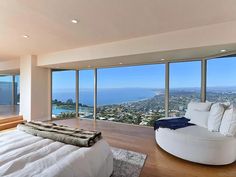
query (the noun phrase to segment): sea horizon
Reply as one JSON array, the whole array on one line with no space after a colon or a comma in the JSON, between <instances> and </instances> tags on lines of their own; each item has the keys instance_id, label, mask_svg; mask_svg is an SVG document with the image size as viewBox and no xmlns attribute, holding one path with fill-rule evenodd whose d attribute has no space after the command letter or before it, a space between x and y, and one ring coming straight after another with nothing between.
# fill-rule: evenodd
<instances>
[{"instance_id":1,"label":"sea horizon","mask_svg":"<svg viewBox=\"0 0 236 177\"><path fill-rule=\"evenodd\" d=\"M128 103L140 101L152 98L157 95L161 95L166 93L165 92L164 88L154 89L156 88L115 88L111 89L106 88L104 89L98 89L97 98L97 104L98 106L102 106ZM94 102L93 97L94 99L93 89L81 89L79 95L79 103L92 107L93 107ZM53 100L58 99L56 100L66 102L68 99L72 99L75 103L75 94L76 93L67 91L65 92L59 91L61 92L54 92L53 95ZM214 93L225 91L224 92L236 93L236 87L208 87L208 92L209 90ZM185 87L181 88L170 89L170 91L172 90L175 92L200 92L200 88L199 87L183 88ZM53 113L58 114L58 113L66 111L66 110L59 108L55 108L57 107L53 106ZM67 110L68 112L72 112L74 111Z\"/></svg>"},{"instance_id":2,"label":"sea horizon","mask_svg":"<svg viewBox=\"0 0 236 177\"><path fill-rule=\"evenodd\" d=\"M153 97L156 95L164 94L165 92L164 88L111 88L101 88L103 89L98 89L97 98L97 104L99 105L116 104L130 102L146 99ZM93 89L81 89L79 93L79 102L86 105L91 106L93 105L94 91ZM71 90L66 90L68 91L57 91L53 92L52 99L54 100L56 99L60 101L66 101L69 99L73 99L71 100L75 101L75 92ZM223 87L219 87L213 86L215 87L208 87L207 91L216 92L222 92L222 91L235 93L236 91L236 86ZM192 91L192 92L196 91L200 91L200 87L184 87L180 88L170 88L170 91Z\"/></svg>"}]
</instances>

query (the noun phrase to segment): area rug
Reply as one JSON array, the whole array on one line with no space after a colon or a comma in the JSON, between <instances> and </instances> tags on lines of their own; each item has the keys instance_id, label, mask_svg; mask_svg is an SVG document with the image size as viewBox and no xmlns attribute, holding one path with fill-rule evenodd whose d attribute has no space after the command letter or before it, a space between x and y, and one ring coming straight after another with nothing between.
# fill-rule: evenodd
<instances>
[{"instance_id":1,"label":"area rug","mask_svg":"<svg viewBox=\"0 0 236 177\"><path fill-rule=\"evenodd\" d=\"M147 155L141 153L130 151L123 149L116 148L112 147L113 158L114 160L113 169L113 173L111 177L139 177L140 174L145 162Z\"/></svg>"}]
</instances>

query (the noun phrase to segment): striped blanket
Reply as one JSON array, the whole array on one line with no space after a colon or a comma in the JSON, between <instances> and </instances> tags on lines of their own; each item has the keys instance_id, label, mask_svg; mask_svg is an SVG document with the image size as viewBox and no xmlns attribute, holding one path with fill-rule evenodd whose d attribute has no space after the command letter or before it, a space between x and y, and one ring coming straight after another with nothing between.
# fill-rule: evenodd
<instances>
[{"instance_id":1,"label":"striped blanket","mask_svg":"<svg viewBox=\"0 0 236 177\"><path fill-rule=\"evenodd\" d=\"M47 123L32 121L30 122L24 122L20 124L18 124L17 129L33 135L45 138L50 139L64 143L74 145L80 147L90 147L93 145L102 138L101 133L102 132L90 131L81 129L73 128L61 125L57 125L53 123Z\"/></svg>"}]
</instances>

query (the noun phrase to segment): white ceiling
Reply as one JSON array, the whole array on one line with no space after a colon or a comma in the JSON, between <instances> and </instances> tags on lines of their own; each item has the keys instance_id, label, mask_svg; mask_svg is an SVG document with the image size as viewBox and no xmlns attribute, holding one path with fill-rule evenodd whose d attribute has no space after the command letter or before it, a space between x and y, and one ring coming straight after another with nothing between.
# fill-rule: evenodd
<instances>
[{"instance_id":1,"label":"white ceiling","mask_svg":"<svg viewBox=\"0 0 236 177\"><path fill-rule=\"evenodd\" d=\"M236 0L206 0L202 1L198 0L0 0L0 60L15 59L21 55L32 54L41 54L74 48L127 39L161 33L184 29L232 21L236 20ZM72 24L70 21L75 18L81 19L78 24ZM21 36L26 34L31 37L27 40Z\"/></svg>"}]
</instances>

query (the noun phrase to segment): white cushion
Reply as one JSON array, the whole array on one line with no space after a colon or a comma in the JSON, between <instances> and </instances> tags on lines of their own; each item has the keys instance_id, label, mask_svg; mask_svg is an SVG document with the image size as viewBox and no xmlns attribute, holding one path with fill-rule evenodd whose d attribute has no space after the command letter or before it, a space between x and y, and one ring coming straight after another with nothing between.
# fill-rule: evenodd
<instances>
[{"instance_id":1,"label":"white cushion","mask_svg":"<svg viewBox=\"0 0 236 177\"><path fill-rule=\"evenodd\" d=\"M202 111L209 111L211 107L212 103L210 102L190 102L188 105L188 106L185 116L186 118L190 118L191 114L191 111L195 110Z\"/></svg>"},{"instance_id":2,"label":"white cushion","mask_svg":"<svg viewBox=\"0 0 236 177\"><path fill-rule=\"evenodd\" d=\"M227 136L235 136L236 132L236 107L232 105L227 109L226 109L224 114L223 117L220 128L220 133Z\"/></svg>"},{"instance_id":3,"label":"white cushion","mask_svg":"<svg viewBox=\"0 0 236 177\"><path fill-rule=\"evenodd\" d=\"M206 128L208 127L208 123L209 111L204 111L192 110L190 116L190 123L192 123L202 127Z\"/></svg>"},{"instance_id":4,"label":"white cushion","mask_svg":"<svg viewBox=\"0 0 236 177\"><path fill-rule=\"evenodd\" d=\"M214 133L214 131L218 132L220 127L223 116L225 109L225 105L221 103L216 103L212 105L209 116L208 121L208 129L209 131L213 131Z\"/></svg>"}]
</instances>

